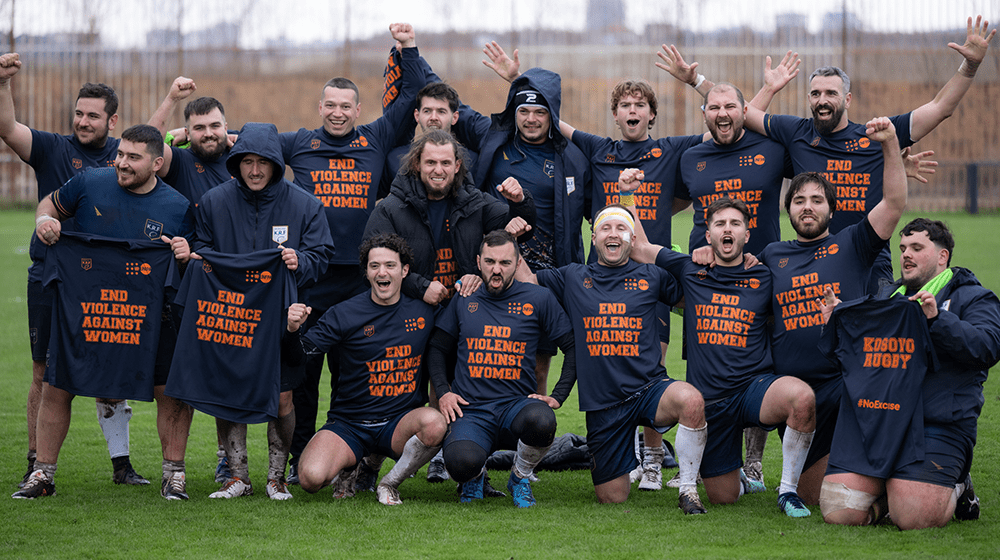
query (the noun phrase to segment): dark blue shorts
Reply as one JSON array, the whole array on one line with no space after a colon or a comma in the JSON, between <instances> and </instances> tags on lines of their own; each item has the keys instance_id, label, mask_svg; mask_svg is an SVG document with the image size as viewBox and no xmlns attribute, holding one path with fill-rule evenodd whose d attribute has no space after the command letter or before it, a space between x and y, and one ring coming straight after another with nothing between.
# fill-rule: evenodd
<instances>
[{"instance_id":1,"label":"dark blue shorts","mask_svg":"<svg viewBox=\"0 0 1000 560\"><path fill-rule=\"evenodd\" d=\"M29 281L27 285L28 320L30 345L31 349L32 360L36 362L46 362L48 350L52 318L52 310L56 293L52 287L46 287L40 282Z\"/></svg>"},{"instance_id":2,"label":"dark blue shorts","mask_svg":"<svg viewBox=\"0 0 1000 560\"><path fill-rule=\"evenodd\" d=\"M634 451L634 432L637 425L653 427L660 433L666 432L672 426L654 426L653 424L660 400L667 387L676 380L665 378L652 382L628 398L614 406L602 410L586 412L587 438L588 449L591 457L591 469L592 479L595 486L614 480L628 473L639 464Z\"/></svg>"},{"instance_id":3,"label":"dark blue shorts","mask_svg":"<svg viewBox=\"0 0 1000 560\"><path fill-rule=\"evenodd\" d=\"M925 424L924 429L925 455L924 460L895 468L889 478L922 482L950 488L964 479L970 468L976 436L976 419L968 419L951 424ZM830 465L827 470L827 474L845 473L852 471Z\"/></svg>"},{"instance_id":4,"label":"dark blue shorts","mask_svg":"<svg viewBox=\"0 0 1000 560\"><path fill-rule=\"evenodd\" d=\"M526 397L516 397L507 399L492 401L488 403L479 403L462 407L463 416L450 423L450 429L443 446L446 447L455 441L472 441L490 453L499 449L516 449L518 437L511 430L511 425L518 414L528 405L540 401Z\"/></svg>"},{"instance_id":5,"label":"dark blue shorts","mask_svg":"<svg viewBox=\"0 0 1000 560\"><path fill-rule=\"evenodd\" d=\"M744 390L721 400L705 405L705 412L708 429L707 440L701 465L701 474L704 479L723 475L732 472L742 465L743 428L754 426L772 430L777 426L767 426L759 422L761 405L766 391L780 377L773 374L763 374L756 377Z\"/></svg>"},{"instance_id":6,"label":"dark blue shorts","mask_svg":"<svg viewBox=\"0 0 1000 560\"><path fill-rule=\"evenodd\" d=\"M384 421L378 421L367 423L358 422L330 414L327 423L320 429L330 431L342 438L351 449L355 456L355 461L373 453L387 456L394 459L400 458L393 450L391 445L393 435L398 424L406 413Z\"/></svg>"}]
</instances>

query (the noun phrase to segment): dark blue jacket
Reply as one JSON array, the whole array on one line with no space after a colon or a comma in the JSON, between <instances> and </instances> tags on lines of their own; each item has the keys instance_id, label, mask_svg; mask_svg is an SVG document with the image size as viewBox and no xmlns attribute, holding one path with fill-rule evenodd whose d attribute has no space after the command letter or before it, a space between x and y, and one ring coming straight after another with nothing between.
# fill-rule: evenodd
<instances>
[{"instance_id":1,"label":"dark blue jacket","mask_svg":"<svg viewBox=\"0 0 1000 560\"><path fill-rule=\"evenodd\" d=\"M539 68L531 68L512 82L504 111L488 119L481 115L464 123L460 120L456 128L456 137L480 138L480 145L470 149L479 153L478 165L473 171L473 180L481 190L499 196L494 185L488 184L494 155L517 134L514 118L515 112L513 101L516 93L523 89L534 89L542 94L549 105L551 122L550 131L556 155L554 179L555 199L554 235L557 267L574 262L584 263L584 256L581 229L585 213L589 214L591 190L591 174L588 160L581 150L567 140L559 131L559 113L561 102L561 80L559 74Z\"/></svg>"},{"instance_id":2,"label":"dark blue jacket","mask_svg":"<svg viewBox=\"0 0 1000 560\"><path fill-rule=\"evenodd\" d=\"M322 204L313 196L283 179L284 164L277 130L272 123L247 123L241 131L227 161L227 168L234 178L206 192L196 210L195 251L206 248L224 253L241 254L282 246L295 249L298 257L298 266L294 273L298 286L303 287L314 282L326 270L335 250ZM272 162L274 169L271 181L262 191L250 191L240 175L240 162L246 154L256 154Z\"/></svg>"},{"instance_id":3,"label":"dark blue jacket","mask_svg":"<svg viewBox=\"0 0 1000 560\"><path fill-rule=\"evenodd\" d=\"M1000 301L994 293L982 286L972 272L964 268L954 267L952 280L936 295L939 312L938 316L929 322L929 331L941 368L926 375L923 385L924 414L926 422L947 423L978 418L984 403L983 384L987 378L988 370L1000 361ZM883 290L881 295L887 297L900 286L899 281Z\"/></svg>"}]
</instances>

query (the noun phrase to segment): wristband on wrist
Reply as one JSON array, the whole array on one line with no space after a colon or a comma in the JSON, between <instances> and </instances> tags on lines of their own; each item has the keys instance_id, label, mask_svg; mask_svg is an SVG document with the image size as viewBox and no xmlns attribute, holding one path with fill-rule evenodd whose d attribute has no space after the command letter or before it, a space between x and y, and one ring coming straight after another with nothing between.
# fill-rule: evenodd
<instances>
[{"instance_id":1,"label":"wristband on wrist","mask_svg":"<svg viewBox=\"0 0 1000 560\"><path fill-rule=\"evenodd\" d=\"M36 219L36 229L42 223L46 221L58 221L57 219L53 217L43 213L37 218Z\"/></svg>"},{"instance_id":2,"label":"wristband on wrist","mask_svg":"<svg viewBox=\"0 0 1000 560\"><path fill-rule=\"evenodd\" d=\"M700 74L697 74L696 80L694 84L691 84L693 88L697 90L703 83L706 79L704 75L699 73Z\"/></svg>"},{"instance_id":3,"label":"wristband on wrist","mask_svg":"<svg viewBox=\"0 0 1000 560\"><path fill-rule=\"evenodd\" d=\"M977 72L979 64L977 63L970 63L966 58L958 70L959 74L965 77L973 78Z\"/></svg>"},{"instance_id":4,"label":"wristband on wrist","mask_svg":"<svg viewBox=\"0 0 1000 560\"><path fill-rule=\"evenodd\" d=\"M620 194L619 203L623 206L635 206L635 201L634 194L629 193L627 194Z\"/></svg>"}]
</instances>

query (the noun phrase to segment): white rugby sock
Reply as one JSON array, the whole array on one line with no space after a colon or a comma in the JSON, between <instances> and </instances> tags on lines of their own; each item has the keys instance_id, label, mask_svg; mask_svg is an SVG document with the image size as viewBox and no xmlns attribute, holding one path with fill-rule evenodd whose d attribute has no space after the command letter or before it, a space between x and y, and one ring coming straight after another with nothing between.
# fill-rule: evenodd
<instances>
[{"instance_id":1,"label":"white rugby sock","mask_svg":"<svg viewBox=\"0 0 1000 560\"><path fill-rule=\"evenodd\" d=\"M675 445L679 467L679 489L681 493L696 489L697 479L707 439L707 424L699 429L692 429L678 423Z\"/></svg>"},{"instance_id":2,"label":"white rugby sock","mask_svg":"<svg viewBox=\"0 0 1000 560\"><path fill-rule=\"evenodd\" d=\"M806 433L786 427L782 443L782 469L781 480L778 491L779 495L788 492L797 492L797 487L815 431Z\"/></svg>"},{"instance_id":3,"label":"white rugby sock","mask_svg":"<svg viewBox=\"0 0 1000 560\"><path fill-rule=\"evenodd\" d=\"M540 462L551 446L539 447L527 445L523 441L518 440L516 453L512 469L514 475L521 479L528 478Z\"/></svg>"},{"instance_id":4,"label":"white rugby sock","mask_svg":"<svg viewBox=\"0 0 1000 560\"><path fill-rule=\"evenodd\" d=\"M440 450L440 446L426 446L415 434L406 443L400 458L393 467L382 479L380 483L396 488L426 463Z\"/></svg>"},{"instance_id":5,"label":"white rugby sock","mask_svg":"<svg viewBox=\"0 0 1000 560\"><path fill-rule=\"evenodd\" d=\"M96 401L96 407L99 424L106 440L110 458L115 458L129 455L129 421L132 416L132 409L125 400L113 404Z\"/></svg>"},{"instance_id":6,"label":"white rugby sock","mask_svg":"<svg viewBox=\"0 0 1000 560\"><path fill-rule=\"evenodd\" d=\"M268 480L275 480L282 479L285 474L285 468L288 460L295 423L294 410L285 415L274 420L269 421L267 433L269 446L269 461Z\"/></svg>"},{"instance_id":7,"label":"white rugby sock","mask_svg":"<svg viewBox=\"0 0 1000 560\"><path fill-rule=\"evenodd\" d=\"M643 457L642 466L644 470L654 468L659 469L662 467L662 463L664 459L664 449L662 445L655 447L643 446Z\"/></svg>"}]
</instances>

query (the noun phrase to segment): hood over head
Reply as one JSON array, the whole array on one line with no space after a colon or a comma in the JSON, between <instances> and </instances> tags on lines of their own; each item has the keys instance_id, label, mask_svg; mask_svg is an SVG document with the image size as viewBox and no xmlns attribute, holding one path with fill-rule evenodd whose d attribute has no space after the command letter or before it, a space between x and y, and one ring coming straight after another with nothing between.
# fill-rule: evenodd
<instances>
[{"instance_id":1,"label":"hood over head","mask_svg":"<svg viewBox=\"0 0 1000 560\"><path fill-rule=\"evenodd\" d=\"M268 186L272 186L283 179L284 173L284 163L279 136L275 125L270 123L251 123L244 124L240 132L237 141L231 150L225 165L230 174L238 180L240 185L246 186L240 173L240 163L245 155L252 154L267 158L274 166L274 172Z\"/></svg>"}]
</instances>

